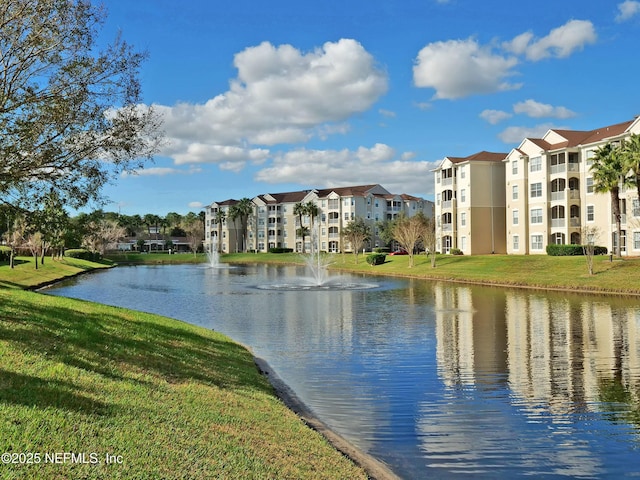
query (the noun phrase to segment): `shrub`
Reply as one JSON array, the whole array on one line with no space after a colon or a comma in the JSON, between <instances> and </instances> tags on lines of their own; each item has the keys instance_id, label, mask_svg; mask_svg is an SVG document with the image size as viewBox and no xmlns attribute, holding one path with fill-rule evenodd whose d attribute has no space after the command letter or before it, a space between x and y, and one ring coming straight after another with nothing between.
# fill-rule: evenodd
<instances>
[{"instance_id":1,"label":"shrub","mask_svg":"<svg viewBox=\"0 0 640 480\"><path fill-rule=\"evenodd\" d=\"M72 258L76 258L91 261L98 261L101 259L101 255L96 252L91 252L85 249L79 248L81 249L69 249L65 251L65 256Z\"/></svg>"},{"instance_id":2,"label":"shrub","mask_svg":"<svg viewBox=\"0 0 640 480\"><path fill-rule=\"evenodd\" d=\"M453 248L450 250L450 254L453 255L463 255L463 251L457 248Z\"/></svg>"},{"instance_id":3,"label":"shrub","mask_svg":"<svg viewBox=\"0 0 640 480\"><path fill-rule=\"evenodd\" d=\"M377 265L382 264L384 263L386 259L386 255L381 253L374 253L367 255L366 260L367 263L373 266L373 265Z\"/></svg>"},{"instance_id":4,"label":"shrub","mask_svg":"<svg viewBox=\"0 0 640 480\"><path fill-rule=\"evenodd\" d=\"M10 256L11 248L6 246L0 246L0 262L7 262L10 260Z\"/></svg>"},{"instance_id":5,"label":"shrub","mask_svg":"<svg viewBox=\"0 0 640 480\"><path fill-rule=\"evenodd\" d=\"M568 244L570 245L560 244L551 244L546 246L546 251L547 255L552 256L579 256L584 255L583 245ZM599 246L594 246L594 255L606 255L608 251L607 247Z\"/></svg>"},{"instance_id":6,"label":"shrub","mask_svg":"<svg viewBox=\"0 0 640 480\"><path fill-rule=\"evenodd\" d=\"M291 248L275 247L271 247L273 248L269 248L268 251L270 253L277 253L275 254L284 253L289 253L293 252L293 249Z\"/></svg>"}]
</instances>

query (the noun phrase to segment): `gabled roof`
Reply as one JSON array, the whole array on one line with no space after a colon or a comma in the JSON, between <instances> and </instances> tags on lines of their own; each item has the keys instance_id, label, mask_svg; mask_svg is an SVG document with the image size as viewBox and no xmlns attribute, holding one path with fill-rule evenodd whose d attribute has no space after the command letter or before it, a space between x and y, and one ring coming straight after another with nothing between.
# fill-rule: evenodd
<instances>
[{"instance_id":1,"label":"gabled roof","mask_svg":"<svg viewBox=\"0 0 640 480\"><path fill-rule=\"evenodd\" d=\"M368 185L352 186L342 187L327 189L322 189L318 190L318 197L321 198L326 197L333 192L337 194L342 197L347 196L365 196L373 190L381 190L381 193L372 193L375 194L389 194L386 190L378 184L374 184L372 185Z\"/></svg>"},{"instance_id":2,"label":"gabled roof","mask_svg":"<svg viewBox=\"0 0 640 480\"><path fill-rule=\"evenodd\" d=\"M296 203L302 201L306 196L309 192L309 190L302 191L288 192L281 193L277 193L258 195L257 197L265 203L267 204L274 203L278 204L281 203Z\"/></svg>"},{"instance_id":3,"label":"gabled roof","mask_svg":"<svg viewBox=\"0 0 640 480\"><path fill-rule=\"evenodd\" d=\"M480 161L501 162L507 157L508 153L482 151L466 157L445 157L445 161L447 158L450 162L455 164L460 163L472 161Z\"/></svg>"},{"instance_id":4,"label":"gabled roof","mask_svg":"<svg viewBox=\"0 0 640 480\"><path fill-rule=\"evenodd\" d=\"M543 139L539 139L527 138L545 150L554 150L564 148L573 148L581 146L603 142L608 139L617 137L624 134L631 126L636 119L608 126L601 127L593 130L587 131L574 130L552 129L545 134L545 138L552 132L565 139L565 141L552 144Z\"/></svg>"}]
</instances>

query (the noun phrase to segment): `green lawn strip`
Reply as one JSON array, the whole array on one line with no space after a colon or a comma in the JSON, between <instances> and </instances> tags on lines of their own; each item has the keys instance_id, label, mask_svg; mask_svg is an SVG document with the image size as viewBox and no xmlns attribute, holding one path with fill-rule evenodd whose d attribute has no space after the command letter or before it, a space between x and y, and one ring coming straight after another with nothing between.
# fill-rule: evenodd
<instances>
[{"instance_id":1,"label":"green lawn strip","mask_svg":"<svg viewBox=\"0 0 640 480\"><path fill-rule=\"evenodd\" d=\"M35 261L33 257L17 257L13 269L5 262L0 263L0 287L11 288L33 288L53 282L64 278L71 277L84 272L101 268L108 268L114 265L111 262L97 263L84 260L66 257L62 259L54 259L46 257L44 265L39 264L37 270L35 267Z\"/></svg>"},{"instance_id":2,"label":"green lawn strip","mask_svg":"<svg viewBox=\"0 0 640 480\"><path fill-rule=\"evenodd\" d=\"M387 256L385 264L374 266L368 265L361 254L356 265L353 254L335 254L333 262L329 268L348 272L378 275L398 276L523 287L576 290L615 293L640 294L640 258L630 258L609 260L609 256L599 256L594 259L594 275L588 274L585 258L581 256L565 257L548 256L484 255L464 256L438 255L436 268L431 267L430 260L424 255L414 256L414 267L408 268L409 256ZM304 264L304 258L299 254L231 254L223 255L221 261L233 263L293 263Z\"/></svg>"},{"instance_id":3,"label":"green lawn strip","mask_svg":"<svg viewBox=\"0 0 640 480\"><path fill-rule=\"evenodd\" d=\"M0 464L0 479L116 478L147 479L200 478L367 478L363 471L331 447L321 435L310 429L276 398L267 380L258 372L250 352L219 333L155 315L12 289L0 289L0 452L40 453L40 463L28 465ZM44 454L85 453L88 464L46 463ZM123 461L106 464L107 454Z\"/></svg>"}]
</instances>

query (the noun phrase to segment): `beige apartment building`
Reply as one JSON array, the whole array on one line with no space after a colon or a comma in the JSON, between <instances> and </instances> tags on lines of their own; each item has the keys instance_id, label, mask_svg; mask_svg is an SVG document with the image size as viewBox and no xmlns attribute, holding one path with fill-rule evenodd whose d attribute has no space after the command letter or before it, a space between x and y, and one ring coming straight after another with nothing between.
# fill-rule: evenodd
<instances>
[{"instance_id":1,"label":"beige apartment building","mask_svg":"<svg viewBox=\"0 0 640 480\"><path fill-rule=\"evenodd\" d=\"M505 174L503 161L508 154L482 151L467 157L445 157L435 171L435 207L437 250L448 254L455 247L467 255L475 254L506 253L506 242Z\"/></svg>"},{"instance_id":2,"label":"beige apartment building","mask_svg":"<svg viewBox=\"0 0 640 480\"><path fill-rule=\"evenodd\" d=\"M289 248L299 252L311 250L311 236L299 237L300 219L303 226L316 231L320 250L332 253L351 250L351 246L341 238L341 232L349 223L357 218L362 218L371 227L372 237L366 248L370 249L384 245L380 238L377 226L378 222L395 219L401 213L411 217L421 211L428 218L433 218L433 202L417 197L405 194L392 194L379 184L322 189L315 189L281 193L271 193L259 195L252 199L253 213L249 221L247 236L247 249L265 252L272 248ZM210 249L215 244L224 252L234 252L240 250L242 244L240 226L229 219L229 210L238 200L229 200L222 202L214 202L205 209L205 248ZM318 214L314 217L307 215L301 218L293 212L296 204L310 202L316 206Z\"/></svg>"},{"instance_id":3,"label":"beige apartment building","mask_svg":"<svg viewBox=\"0 0 640 480\"><path fill-rule=\"evenodd\" d=\"M618 240L612 210L611 199L609 193L595 193L593 179L590 170L594 153L598 148L608 143L616 144L634 133L640 133L640 119L633 120L588 131L550 129L542 138L527 138L504 159L506 187L507 254L546 254L547 244L580 244L584 242L581 236L584 227L596 227L598 232L595 243L614 251L620 241L622 255L640 255L640 207L635 189L621 188L622 235Z\"/></svg>"}]
</instances>

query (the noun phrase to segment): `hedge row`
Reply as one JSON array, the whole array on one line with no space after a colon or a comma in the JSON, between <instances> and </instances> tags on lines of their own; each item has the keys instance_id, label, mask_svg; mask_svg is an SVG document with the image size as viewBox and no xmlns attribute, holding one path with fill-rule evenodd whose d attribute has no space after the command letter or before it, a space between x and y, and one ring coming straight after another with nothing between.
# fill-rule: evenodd
<instances>
[{"instance_id":1,"label":"hedge row","mask_svg":"<svg viewBox=\"0 0 640 480\"><path fill-rule=\"evenodd\" d=\"M65 251L65 256L71 258L76 258L91 261L97 261L101 260L101 255L96 252L91 252L85 249L69 249Z\"/></svg>"},{"instance_id":2,"label":"hedge row","mask_svg":"<svg viewBox=\"0 0 640 480\"><path fill-rule=\"evenodd\" d=\"M577 256L584 255L584 246L571 244L567 245L563 244L551 244L546 246L546 251L547 255L552 256ZM606 255L608 251L607 247L599 246L594 246L594 255Z\"/></svg>"},{"instance_id":3,"label":"hedge row","mask_svg":"<svg viewBox=\"0 0 640 480\"><path fill-rule=\"evenodd\" d=\"M293 248L273 247L274 248L269 248L268 252L271 253L291 253L293 252Z\"/></svg>"}]
</instances>

